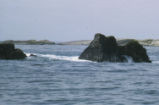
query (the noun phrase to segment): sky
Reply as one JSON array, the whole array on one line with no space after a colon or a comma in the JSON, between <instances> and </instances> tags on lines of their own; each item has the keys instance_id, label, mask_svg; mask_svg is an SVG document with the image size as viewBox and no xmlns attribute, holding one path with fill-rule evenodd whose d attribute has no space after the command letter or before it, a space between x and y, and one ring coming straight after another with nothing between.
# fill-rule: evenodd
<instances>
[{"instance_id":1,"label":"sky","mask_svg":"<svg viewBox=\"0 0 159 105\"><path fill-rule=\"evenodd\" d=\"M32 39L41 40L45 39L55 41L61 41L84 40L89 40L93 39L95 33L102 33L106 35L113 35L118 38L124 38L147 39L149 38L154 39L159 39L159 0L0 0L0 40L27 40Z\"/></svg>"}]
</instances>

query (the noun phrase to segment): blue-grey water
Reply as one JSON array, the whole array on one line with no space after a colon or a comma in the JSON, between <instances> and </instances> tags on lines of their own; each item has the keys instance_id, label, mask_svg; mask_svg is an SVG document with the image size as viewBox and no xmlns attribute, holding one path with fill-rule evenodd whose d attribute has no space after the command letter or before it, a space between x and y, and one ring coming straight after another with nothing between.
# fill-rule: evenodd
<instances>
[{"instance_id":1,"label":"blue-grey water","mask_svg":"<svg viewBox=\"0 0 159 105\"><path fill-rule=\"evenodd\" d=\"M134 63L130 59L128 63L110 63L106 62L100 63L87 61L83 60L79 60L78 57L80 54L87 46L71 46L49 45L16 45L17 48L21 48L28 56L31 52L32 53L37 55L37 57L28 57L24 60L0 60L0 105L159 105L159 47L146 47L148 54L153 62L151 63Z\"/></svg>"}]
</instances>

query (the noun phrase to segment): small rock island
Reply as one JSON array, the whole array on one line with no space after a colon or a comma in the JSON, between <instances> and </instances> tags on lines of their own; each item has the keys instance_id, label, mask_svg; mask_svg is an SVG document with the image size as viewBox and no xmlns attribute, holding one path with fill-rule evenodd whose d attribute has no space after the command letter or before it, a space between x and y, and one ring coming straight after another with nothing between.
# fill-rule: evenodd
<instances>
[{"instance_id":1,"label":"small rock island","mask_svg":"<svg viewBox=\"0 0 159 105\"><path fill-rule=\"evenodd\" d=\"M22 59L26 58L26 56L22 50L20 49L16 49L14 44L8 43L2 43L4 44L0 44L0 59L6 59L10 60L15 59Z\"/></svg>"},{"instance_id":2,"label":"small rock island","mask_svg":"<svg viewBox=\"0 0 159 105\"><path fill-rule=\"evenodd\" d=\"M106 37L105 35L98 33L97 33L94 38L94 39L90 44L82 53L79 58L79 59L83 59L88 60L100 62L106 61L111 62L126 62L128 61L126 56L131 57L134 62L146 62L150 63L151 61L148 56L147 53L146 49L140 44L136 41L134 40L130 41L125 45L118 45L116 39L112 36Z\"/></svg>"}]
</instances>

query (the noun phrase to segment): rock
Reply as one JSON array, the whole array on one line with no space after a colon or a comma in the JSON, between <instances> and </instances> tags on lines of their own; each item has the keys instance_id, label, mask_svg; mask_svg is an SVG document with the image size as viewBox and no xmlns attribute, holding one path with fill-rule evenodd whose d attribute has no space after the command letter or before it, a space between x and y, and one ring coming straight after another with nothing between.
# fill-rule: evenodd
<instances>
[{"instance_id":1,"label":"rock","mask_svg":"<svg viewBox=\"0 0 159 105\"><path fill-rule=\"evenodd\" d=\"M136 41L132 41L130 42L126 45L121 47L120 52L120 54L125 55L132 57L133 61L136 62L151 62L148 56L145 48L140 44Z\"/></svg>"},{"instance_id":2,"label":"rock","mask_svg":"<svg viewBox=\"0 0 159 105\"><path fill-rule=\"evenodd\" d=\"M117 40L117 44L120 46L124 46L128 44L128 43L134 41L138 41L134 39L119 39L121 40Z\"/></svg>"},{"instance_id":3,"label":"rock","mask_svg":"<svg viewBox=\"0 0 159 105\"><path fill-rule=\"evenodd\" d=\"M127 60L125 56L129 56L133 58L134 62L150 62L148 55L147 57L146 49L141 45L137 42L133 40L129 42L125 45L123 46L119 46L117 43L116 39L112 36L106 37L103 35L99 33L97 34L96 34L94 39L90 44L84 51L80 56L79 59L84 59L94 61L101 62L105 61L114 62L126 62Z\"/></svg>"},{"instance_id":4,"label":"rock","mask_svg":"<svg viewBox=\"0 0 159 105\"><path fill-rule=\"evenodd\" d=\"M104 36L104 35L97 33L99 34L96 34L94 39L90 44L80 56L79 59L84 59L88 60L101 62L103 61L118 62L124 62L126 59L125 60L124 56L120 55L119 52L118 46L116 40L113 36L107 37Z\"/></svg>"},{"instance_id":5,"label":"rock","mask_svg":"<svg viewBox=\"0 0 159 105\"><path fill-rule=\"evenodd\" d=\"M0 59L24 59L26 56L23 51L19 49L15 49L15 48L14 44L10 44L4 43L6 44L0 44Z\"/></svg>"},{"instance_id":6,"label":"rock","mask_svg":"<svg viewBox=\"0 0 159 105\"><path fill-rule=\"evenodd\" d=\"M34 54L30 54L30 56L36 57L38 56Z\"/></svg>"}]
</instances>

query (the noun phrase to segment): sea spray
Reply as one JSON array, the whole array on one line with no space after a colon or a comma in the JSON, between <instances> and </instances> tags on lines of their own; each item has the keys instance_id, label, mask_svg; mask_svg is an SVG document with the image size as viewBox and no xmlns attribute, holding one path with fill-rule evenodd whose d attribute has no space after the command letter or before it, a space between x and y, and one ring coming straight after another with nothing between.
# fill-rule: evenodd
<instances>
[{"instance_id":1,"label":"sea spray","mask_svg":"<svg viewBox=\"0 0 159 105\"><path fill-rule=\"evenodd\" d=\"M44 54L32 53L24 53L28 56L26 57L30 57L31 55L31 54L35 55L39 57L42 57L50 59L59 60L73 61L78 62L91 62L93 61L79 59L79 56L63 56L51 54ZM133 59L129 56L124 56L127 60L128 63L133 63Z\"/></svg>"},{"instance_id":2,"label":"sea spray","mask_svg":"<svg viewBox=\"0 0 159 105\"><path fill-rule=\"evenodd\" d=\"M62 56L50 54L40 54L32 53L35 55L41 57L43 57L56 60L64 60L69 61L82 62L90 62L92 61L84 60L79 59L79 56ZM30 57L31 53L26 53L27 57Z\"/></svg>"}]
</instances>

